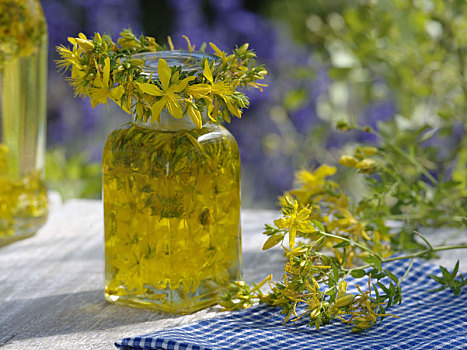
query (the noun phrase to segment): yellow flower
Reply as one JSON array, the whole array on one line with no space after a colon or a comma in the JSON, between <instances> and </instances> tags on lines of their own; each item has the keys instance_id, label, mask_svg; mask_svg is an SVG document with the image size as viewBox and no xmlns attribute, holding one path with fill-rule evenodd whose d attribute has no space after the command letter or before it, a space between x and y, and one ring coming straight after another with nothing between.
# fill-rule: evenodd
<instances>
[{"instance_id":1,"label":"yellow flower","mask_svg":"<svg viewBox=\"0 0 467 350\"><path fill-rule=\"evenodd\" d=\"M110 85L110 59L108 56L104 61L103 76L97 75L94 81L93 88L91 88L91 103L93 108L100 103L107 104L109 98L113 100L118 103L120 100L124 92L124 88L120 85L114 88Z\"/></svg>"},{"instance_id":2,"label":"yellow flower","mask_svg":"<svg viewBox=\"0 0 467 350\"><path fill-rule=\"evenodd\" d=\"M209 87L211 95L216 95L220 97L225 103L230 113L234 115L239 118L241 118L241 110L233 103L232 98L234 91L229 84L224 81L216 82L214 81L211 69L210 69L208 61L206 59L203 74L206 79L207 79L210 84ZM245 107L242 103L241 107Z\"/></svg>"},{"instance_id":3,"label":"yellow flower","mask_svg":"<svg viewBox=\"0 0 467 350\"><path fill-rule=\"evenodd\" d=\"M315 231L315 230L308 218L310 216L311 210L307 208L302 209L298 211L298 202L294 200L294 205L292 210L286 215L284 217L274 221L274 224L280 229L284 229L288 230L289 234L289 246L291 251L295 245L295 239L297 231L305 233L311 233Z\"/></svg>"},{"instance_id":4,"label":"yellow flower","mask_svg":"<svg viewBox=\"0 0 467 350\"><path fill-rule=\"evenodd\" d=\"M158 64L158 75L162 86L162 90L155 85L150 83L136 83L142 92L153 96L162 97L151 106L152 117L158 122L160 121L160 114L163 108L167 108L170 114L176 118L181 119L183 116L183 110L179 100L179 95L176 94L181 92L187 88L189 82L195 79L195 76L190 76L180 81L177 72L173 75L171 70L166 61L161 58Z\"/></svg>"},{"instance_id":5,"label":"yellow flower","mask_svg":"<svg viewBox=\"0 0 467 350\"><path fill-rule=\"evenodd\" d=\"M84 76L83 71L83 67L80 62L80 54L77 43L75 38L69 37L68 41L73 44L73 49L71 50L64 46L57 47L58 52L62 59L58 61L58 65L60 69L68 69L70 65L72 68L71 75L71 79L75 79L80 78Z\"/></svg>"},{"instance_id":6,"label":"yellow flower","mask_svg":"<svg viewBox=\"0 0 467 350\"><path fill-rule=\"evenodd\" d=\"M125 283L129 293L140 294L145 290L144 285L147 279L147 271L150 264L146 263L145 252L145 248L148 244L140 239L140 240L131 245L119 246L119 255L115 254L115 258L111 262L112 266L118 269L116 277L116 281L125 281Z\"/></svg>"},{"instance_id":7,"label":"yellow flower","mask_svg":"<svg viewBox=\"0 0 467 350\"><path fill-rule=\"evenodd\" d=\"M297 173L297 180L303 184L303 189L309 196L314 195L323 191L325 183L325 178L332 175L336 172L336 168L325 164L322 164L318 169L313 172L310 172L306 170L302 170Z\"/></svg>"}]
</instances>

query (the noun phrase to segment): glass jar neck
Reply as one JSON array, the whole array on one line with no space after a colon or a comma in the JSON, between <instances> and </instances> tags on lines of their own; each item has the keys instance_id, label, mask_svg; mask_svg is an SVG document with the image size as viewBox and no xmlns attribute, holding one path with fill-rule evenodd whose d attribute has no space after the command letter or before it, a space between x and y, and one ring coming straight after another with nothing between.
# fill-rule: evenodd
<instances>
[{"instance_id":1,"label":"glass jar neck","mask_svg":"<svg viewBox=\"0 0 467 350\"><path fill-rule=\"evenodd\" d=\"M141 121L134 118L133 119L132 123L139 126L159 130L177 131L178 130L189 130L198 129L198 127L194 124L189 115L184 114L182 118L178 119L174 117L165 109L161 111L159 116L161 120L152 122L150 120L146 122ZM203 126L209 123L209 119L205 111L202 115Z\"/></svg>"}]
</instances>

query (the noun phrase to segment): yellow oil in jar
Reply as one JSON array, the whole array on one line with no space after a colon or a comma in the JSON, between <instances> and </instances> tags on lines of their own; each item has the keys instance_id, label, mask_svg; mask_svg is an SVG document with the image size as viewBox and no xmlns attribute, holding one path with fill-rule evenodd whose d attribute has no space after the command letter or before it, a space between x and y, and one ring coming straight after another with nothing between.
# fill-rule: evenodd
<instances>
[{"instance_id":1,"label":"yellow oil in jar","mask_svg":"<svg viewBox=\"0 0 467 350\"><path fill-rule=\"evenodd\" d=\"M32 172L19 178L12 178L6 175L8 166L7 158L8 150L5 145L0 144L0 246L2 246L23 238L30 236L44 223L47 215L47 193L39 171Z\"/></svg>"},{"instance_id":2,"label":"yellow oil in jar","mask_svg":"<svg viewBox=\"0 0 467 350\"><path fill-rule=\"evenodd\" d=\"M47 197L42 175L45 149L46 87L47 53L47 33L41 31L42 35L39 41L30 50L26 55L17 55L1 61L0 68L0 247L16 240L30 236L45 222L47 215ZM40 12L34 12L34 16L40 16ZM39 22L45 27L45 22ZM5 42L4 37L0 42Z\"/></svg>"},{"instance_id":3,"label":"yellow oil in jar","mask_svg":"<svg viewBox=\"0 0 467 350\"><path fill-rule=\"evenodd\" d=\"M188 313L217 303L219 294L228 282L239 278L241 267L240 216L240 162L238 148L232 135L221 126L209 125L201 129L170 131L130 124L126 127L116 130L110 135L104 150L103 171L106 265L105 277L107 301L128 304L174 313Z\"/></svg>"}]
</instances>

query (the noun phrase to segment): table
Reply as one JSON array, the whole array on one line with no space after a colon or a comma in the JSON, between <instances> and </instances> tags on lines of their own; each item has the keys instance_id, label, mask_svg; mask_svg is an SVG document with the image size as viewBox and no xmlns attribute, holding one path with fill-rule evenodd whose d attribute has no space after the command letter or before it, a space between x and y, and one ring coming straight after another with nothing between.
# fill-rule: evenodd
<instances>
[{"instance_id":1,"label":"table","mask_svg":"<svg viewBox=\"0 0 467 350\"><path fill-rule=\"evenodd\" d=\"M47 223L34 237L0 248L0 347L6 350L17 349L115 349L114 342L124 337L148 333L156 330L217 316L221 311L215 307L185 316L172 316L148 310L144 310L110 304L104 300L104 243L102 202L97 200L71 200L63 204L55 201ZM265 223L272 222L278 215L277 211L255 210L243 210L242 215L244 277L247 282L259 281L272 272L277 278L281 277L283 258L280 249L262 252L261 247L265 240L261 233ZM466 231L459 233L454 230L443 229L428 232L435 242L441 243L446 237L455 242L467 242ZM451 268L457 259L463 260L462 270L467 271L467 253L460 251L444 252L438 262Z\"/></svg>"}]
</instances>

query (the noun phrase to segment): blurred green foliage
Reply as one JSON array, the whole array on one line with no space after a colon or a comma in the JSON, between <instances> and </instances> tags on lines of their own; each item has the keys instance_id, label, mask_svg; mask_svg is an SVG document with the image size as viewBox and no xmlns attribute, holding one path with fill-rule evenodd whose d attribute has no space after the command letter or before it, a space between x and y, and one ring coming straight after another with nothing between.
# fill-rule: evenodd
<instances>
[{"instance_id":1,"label":"blurred green foliage","mask_svg":"<svg viewBox=\"0 0 467 350\"><path fill-rule=\"evenodd\" d=\"M291 2L274 1L270 14L290 27L295 39L313 49L313 58L318 60L326 66L332 79L327 96L323 96L318 106L319 117L329 121L344 120L360 123L367 107L378 101L395 101L395 117L374 123L383 137L413 156L431 172L441 179L452 176L455 180L463 182L465 191L467 152L466 129L467 121L467 2L463 0L368 0L350 1L299 0ZM375 114L370 117L377 121L380 116Z\"/></svg>"},{"instance_id":2,"label":"blurred green foliage","mask_svg":"<svg viewBox=\"0 0 467 350\"><path fill-rule=\"evenodd\" d=\"M46 174L45 178L48 187L59 192L64 200L72 198L100 198L101 194L101 165L98 163L90 163L87 158L86 154L82 153L78 153L68 156L63 148L57 148L52 150L48 150L46 154Z\"/></svg>"}]
</instances>

